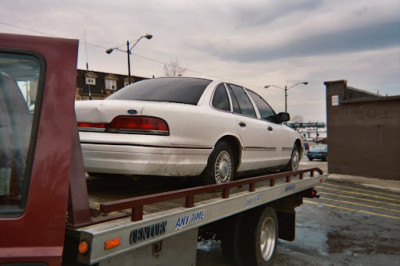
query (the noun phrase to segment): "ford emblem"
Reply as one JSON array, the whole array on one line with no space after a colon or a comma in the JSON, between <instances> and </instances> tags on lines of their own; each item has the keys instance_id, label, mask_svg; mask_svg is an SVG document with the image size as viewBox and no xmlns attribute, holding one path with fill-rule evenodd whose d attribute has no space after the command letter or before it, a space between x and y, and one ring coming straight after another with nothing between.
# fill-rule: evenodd
<instances>
[{"instance_id":1,"label":"ford emblem","mask_svg":"<svg viewBox=\"0 0 400 266\"><path fill-rule=\"evenodd\" d=\"M137 111L133 109L131 109L127 111L129 115L130 114L137 114Z\"/></svg>"}]
</instances>

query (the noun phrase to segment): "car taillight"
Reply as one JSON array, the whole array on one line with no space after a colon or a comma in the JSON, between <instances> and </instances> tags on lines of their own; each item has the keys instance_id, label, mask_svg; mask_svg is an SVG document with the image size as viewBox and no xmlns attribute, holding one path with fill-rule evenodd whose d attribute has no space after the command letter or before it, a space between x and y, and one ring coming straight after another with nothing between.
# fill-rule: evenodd
<instances>
[{"instance_id":1,"label":"car taillight","mask_svg":"<svg viewBox=\"0 0 400 266\"><path fill-rule=\"evenodd\" d=\"M154 117L140 116L118 116L113 119L110 124L103 123L78 122L79 131L103 132L118 133L125 133L144 134L165 135L169 135L169 128L167 123L162 119Z\"/></svg>"},{"instance_id":2,"label":"car taillight","mask_svg":"<svg viewBox=\"0 0 400 266\"><path fill-rule=\"evenodd\" d=\"M80 131L105 131L107 124L103 123L98 123L82 122L78 122L78 127Z\"/></svg>"},{"instance_id":3,"label":"car taillight","mask_svg":"<svg viewBox=\"0 0 400 266\"><path fill-rule=\"evenodd\" d=\"M145 134L169 135L169 129L167 123L162 119L154 117L138 116L119 116L114 118L107 128L106 132L134 133Z\"/></svg>"}]
</instances>

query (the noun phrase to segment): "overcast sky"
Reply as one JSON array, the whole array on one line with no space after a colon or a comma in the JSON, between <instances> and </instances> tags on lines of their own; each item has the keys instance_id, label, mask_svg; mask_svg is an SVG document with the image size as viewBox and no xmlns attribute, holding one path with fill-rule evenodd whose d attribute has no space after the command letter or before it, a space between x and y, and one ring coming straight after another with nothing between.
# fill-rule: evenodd
<instances>
[{"instance_id":1,"label":"overcast sky","mask_svg":"<svg viewBox=\"0 0 400 266\"><path fill-rule=\"evenodd\" d=\"M128 39L132 44L141 36L149 33L154 36L152 40L142 39L134 49L131 58L132 74L147 77L159 77L164 75L164 65L177 57L181 66L187 69L185 76L216 78L242 85L257 92L265 98L277 112L284 110L284 91L276 88L263 89L265 85L290 86L303 81L309 81L309 86L299 85L288 90L288 110L292 116L302 116L305 122L312 121L326 122L325 90L324 81L346 79L349 86L384 95L400 95L400 0L297 0L289 1L261 0L257 1L213 0L188 1L182 0L155 1L151 0L67 0L63 1L37 0L0 0L0 32L52 36L80 39L78 68L84 69L87 61L91 70L122 74L127 74L127 54L116 51L109 55L105 53L106 48L119 47L124 50ZM84 31L86 32L86 47Z\"/></svg>"}]
</instances>

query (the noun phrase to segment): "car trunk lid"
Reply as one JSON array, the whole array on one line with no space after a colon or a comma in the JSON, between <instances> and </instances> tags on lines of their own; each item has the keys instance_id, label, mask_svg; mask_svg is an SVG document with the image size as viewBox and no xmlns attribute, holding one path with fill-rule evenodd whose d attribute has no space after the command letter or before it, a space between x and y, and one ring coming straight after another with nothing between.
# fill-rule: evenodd
<instances>
[{"instance_id":1,"label":"car trunk lid","mask_svg":"<svg viewBox=\"0 0 400 266\"><path fill-rule=\"evenodd\" d=\"M146 104L145 102L135 101L113 100L95 100L91 101L76 101L75 105L75 109L78 122L103 123L110 123L114 118L118 116L137 115L141 115L143 109Z\"/></svg>"}]
</instances>

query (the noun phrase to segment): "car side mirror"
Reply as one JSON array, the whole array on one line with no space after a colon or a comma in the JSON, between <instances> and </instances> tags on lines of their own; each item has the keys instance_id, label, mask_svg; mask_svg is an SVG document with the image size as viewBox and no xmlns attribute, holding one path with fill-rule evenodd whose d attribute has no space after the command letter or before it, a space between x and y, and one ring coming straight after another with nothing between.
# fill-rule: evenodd
<instances>
[{"instance_id":1,"label":"car side mirror","mask_svg":"<svg viewBox=\"0 0 400 266\"><path fill-rule=\"evenodd\" d=\"M281 112L276 115L276 119L277 123L281 123L286 122L290 120L290 114L285 112Z\"/></svg>"}]
</instances>

